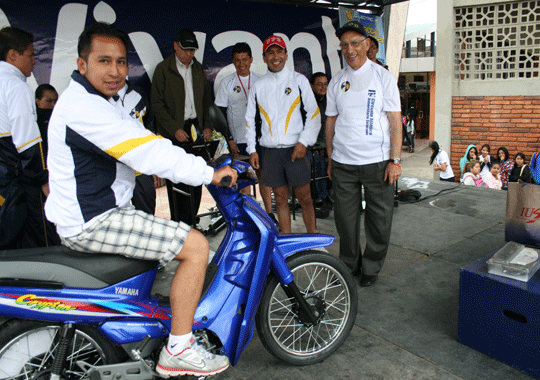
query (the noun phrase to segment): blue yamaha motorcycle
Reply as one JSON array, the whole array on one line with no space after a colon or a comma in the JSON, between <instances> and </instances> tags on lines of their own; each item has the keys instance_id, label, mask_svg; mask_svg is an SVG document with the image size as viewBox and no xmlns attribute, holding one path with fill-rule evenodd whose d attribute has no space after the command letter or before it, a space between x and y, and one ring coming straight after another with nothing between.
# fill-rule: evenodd
<instances>
[{"instance_id":1,"label":"blue yamaha motorcycle","mask_svg":"<svg viewBox=\"0 0 540 380\"><path fill-rule=\"evenodd\" d=\"M171 309L166 297L151 294L159 263L114 255L81 253L62 247L53 247L0 252L0 379L21 380L77 379L106 380L149 380L160 377L154 370L160 350L164 345L171 328ZM321 248L333 243L335 237L319 234L295 234L279 235L277 228L258 203L237 190L253 184L256 179L253 170L248 164L223 156L212 163L215 169L229 164L240 173L235 188L208 185L209 190L226 222L227 230L222 242L208 267L202 296L195 315L193 330L198 342L211 352L227 355L233 366L237 364L241 354L254 335L255 327L265 348L276 357L296 365L305 365L319 362L328 357L342 345L351 331L357 312L357 288L351 273L341 261Z\"/></svg>"}]
</instances>

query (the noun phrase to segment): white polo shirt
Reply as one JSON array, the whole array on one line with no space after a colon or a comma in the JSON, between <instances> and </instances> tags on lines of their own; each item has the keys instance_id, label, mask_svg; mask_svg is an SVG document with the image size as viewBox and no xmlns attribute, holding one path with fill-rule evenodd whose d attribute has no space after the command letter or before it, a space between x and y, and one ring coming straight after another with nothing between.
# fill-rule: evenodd
<instances>
[{"instance_id":1,"label":"white polo shirt","mask_svg":"<svg viewBox=\"0 0 540 380\"><path fill-rule=\"evenodd\" d=\"M221 81L218 91L216 95L215 104L220 107L227 107L227 116L229 125L234 141L238 144L243 144L247 143L246 134L246 129L245 117L249 93L254 84L261 76L250 71L250 76L242 77L235 72L228 76Z\"/></svg>"},{"instance_id":2,"label":"white polo shirt","mask_svg":"<svg viewBox=\"0 0 540 380\"><path fill-rule=\"evenodd\" d=\"M400 96L396 80L390 72L381 66L368 60L356 71L347 66L331 79L327 93L327 101L326 116L337 116L333 141L333 150L332 159L342 164L357 165L364 165L389 160L391 147L390 134L390 124L386 112L401 112Z\"/></svg>"},{"instance_id":3,"label":"white polo shirt","mask_svg":"<svg viewBox=\"0 0 540 380\"><path fill-rule=\"evenodd\" d=\"M448 179L454 177L454 174L450 164L450 160L448 155L445 151L441 149L438 153L433 162L433 163L438 165L441 166L444 162L447 166L445 171L441 171L440 174L440 178L444 179Z\"/></svg>"}]
</instances>

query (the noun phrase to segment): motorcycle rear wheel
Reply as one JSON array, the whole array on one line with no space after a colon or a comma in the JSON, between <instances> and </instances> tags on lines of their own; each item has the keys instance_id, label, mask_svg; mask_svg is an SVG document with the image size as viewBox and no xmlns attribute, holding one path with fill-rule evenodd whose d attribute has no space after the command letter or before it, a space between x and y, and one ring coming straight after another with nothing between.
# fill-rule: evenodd
<instances>
[{"instance_id":1,"label":"motorcycle rear wheel","mask_svg":"<svg viewBox=\"0 0 540 380\"><path fill-rule=\"evenodd\" d=\"M306 251L290 257L287 262L294 276L294 281L310 305L324 316L315 326L304 323L295 300L287 296L281 285L275 276L271 276L266 284L256 318L256 323L258 334L265 348L275 357L295 365L307 365L323 361L335 352L344 342L350 333L356 317L358 305L357 287L349 269L337 257L317 251Z\"/></svg>"},{"instance_id":2,"label":"motorcycle rear wheel","mask_svg":"<svg viewBox=\"0 0 540 380\"><path fill-rule=\"evenodd\" d=\"M20 380L24 379L41 380L49 380L54 357L58 342L58 338L61 328L60 324L21 320L10 320L0 327L0 380ZM92 365L112 364L120 361L120 357L112 344L108 341L96 330L90 327L82 326L77 326L73 340L68 349L66 365L62 379L75 380L84 379L84 372L76 365L76 361L82 360Z\"/></svg>"}]
</instances>

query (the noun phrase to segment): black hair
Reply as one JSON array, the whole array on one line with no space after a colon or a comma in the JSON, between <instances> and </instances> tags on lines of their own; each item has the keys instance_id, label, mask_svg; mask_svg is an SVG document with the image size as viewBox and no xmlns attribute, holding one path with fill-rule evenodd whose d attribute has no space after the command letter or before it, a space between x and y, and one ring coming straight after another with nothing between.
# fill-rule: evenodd
<instances>
[{"instance_id":1,"label":"black hair","mask_svg":"<svg viewBox=\"0 0 540 380\"><path fill-rule=\"evenodd\" d=\"M439 144L435 141L434 140L429 143L429 147L434 150L430 158L429 163L431 165L438 154L440 149Z\"/></svg>"},{"instance_id":2,"label":"black hair","mask_svg":"<svg viewBox=\"0 0 540 380\"><path fill-rule=\"evenodd\" d=\"M526 158L525 154L520 152L516 154L515 158L519 157L518 156L522 158L524 161L525 163Z\"/></svg>"},{"instance_id":3,"label":"black hair","mask_svg":"<svg viewBox=\"0 0 540 380\"><path fill-rule=\"evenodd\" d=\"M471 147L467 152L467 160L471 160L470 154L471 150L473 150L474 149L476 153L476 157L478 158L478 150L475 145L474 147Z\"/></svg>"},{"instance_id":4,"label":"black hair","mask_svg":"<svg viewBox=\"0 0 540 380\"><path fill-rule=\"evenodd\" d=\"M13 48L18 54L22 55L33 41L33 35L30 33L15 27L5 27L0 30L0 61L6 61L8 53Z\"/></svg>"},{"instance_id":5,"label":"black hair","mask_svg":"<svg viewBox=\"0 0 540 380\"><path fill-rule=\"evenodd\" d=\"M494 159L493 161L492 159L489 166L490 170L492 166L495 165L501 165L501 161L498 159Z\"/></svg>"},{"instance_id":6,"label":"black hair","mask_svg":"<svg viewBox=\"0 0 540 380\"><path fill-rule=\"evenodd\" d=\"M48 84L42 84L38 86L35 92L35 95L36 99L42 99L45 91L54 91L56 94L57 92L56 90L52 85Z\"/></svg>"},{"instance_id":7,"label":"black hair","mask_svg":"<svg viewBox=\"0 0 540 380\"><path fill-rule=\"evenodd\" d=\"M325 73L321 72L317 72L313 74L312 75L310 78L310 84L315 84L315 80L319 77L323 76L327 78L328 79L327 75Z\"/></svg>"},{"instance_id":8,"label":"black hair","mask_svg":"<svg viewBox=\"0 0 540 380\"><path fill-rule=\"evenodd\" d=\"M375 45L378 50L379 46L379 43L376 38L372 36L368 36L367 38L369 39L373 42L374 42Z\"/></svg>"},{"instance_id":9,"label":"black hair","mask_svg":"<svg viewBox=\"0 0 540 380\"><path fill-rule=\"evenodd\" d=\"M247 53L249 57L252 57L252 51L249 45L245 42L239 42L234 45L231 54L233 59L235 54L246 53Z\"/></svg>"},{"instance_id":10,"label":"black hair","mask_svg":"<svg viewBox=\"0 0 540 380\"><path fill-rule=\"evenodd\" d=\"M490 153L491 149L489 144L484 144L483 146L482 144L481 151L485 146L488 150L488 153Z\"/></svg>"},{"instance_id":11,"label":"black hair","mask_svg":"<svg viewBox=\"0 0 540 380\"><path fill-rule=\"evenodd\" d=\"M110 24L102 22L97 22L83 31L79 37L78 44L78 56L82 58L86 61L90 52L92 42L94 37L97 36L111 37L120 39L124 46L127 54L128 49L129 45L129 38L127 34L120 30Z\"/></svg>"},{"instance_id":12,"label":"black hair","mask_svg":"<svg viewBox=\"0 0 540 380\"><path fill-rule=\"evenodd\" d=\"M507 161L509 158L509 152L507 148L505 147L500 147L497 151L497 156L498 158L498 154L502 149L503 153L504 151L505 157L504 161Z\"/></svg>"}]
</instances>

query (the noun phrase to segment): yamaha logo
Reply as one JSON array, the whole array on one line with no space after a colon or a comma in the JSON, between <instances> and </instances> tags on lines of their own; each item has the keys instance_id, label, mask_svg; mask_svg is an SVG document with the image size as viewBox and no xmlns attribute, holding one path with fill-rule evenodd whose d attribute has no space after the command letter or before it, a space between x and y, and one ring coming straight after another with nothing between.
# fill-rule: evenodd
<instances>
[{"instance_id":1,"label":"yamaha logo","mask_svg":"<svg viewBox=\"0 0 540 380\"><path fill-rule=\"evenodd\" d=\"M346 81L341 84L341 89L343 92L347 92L350 88L350 83L347 81Z\"/></svg>"}]
</instances>

